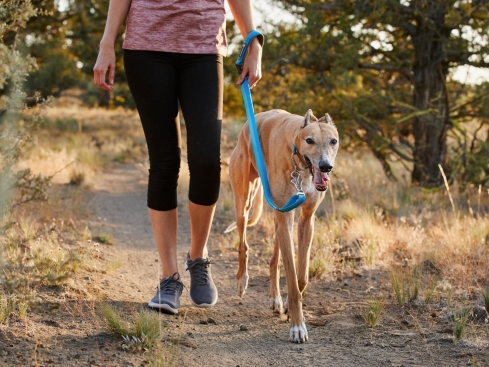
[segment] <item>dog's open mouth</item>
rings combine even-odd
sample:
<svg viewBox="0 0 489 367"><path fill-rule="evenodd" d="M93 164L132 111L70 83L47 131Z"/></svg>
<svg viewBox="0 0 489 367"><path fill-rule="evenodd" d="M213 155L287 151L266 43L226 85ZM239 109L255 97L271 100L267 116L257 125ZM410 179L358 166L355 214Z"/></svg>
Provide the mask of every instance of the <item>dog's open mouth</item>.
<svg viewBox="0 0 489 367"><path fill-rule="evenodd" d="M325 191L328 187L329 176L327 172L322 172L315 168L307 156L304 156L305 160L309 167L310 172L312 176L312 179L316 188L316 190L321 191Z"/></svg>

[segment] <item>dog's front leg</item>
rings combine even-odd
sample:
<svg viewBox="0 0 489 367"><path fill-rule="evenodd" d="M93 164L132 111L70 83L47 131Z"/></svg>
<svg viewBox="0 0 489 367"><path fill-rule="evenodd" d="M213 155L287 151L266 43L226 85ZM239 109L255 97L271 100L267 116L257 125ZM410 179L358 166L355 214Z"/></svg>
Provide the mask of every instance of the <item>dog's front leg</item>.
<svg viewBox="0 0 489 367"><path fill-rule="evenodd" d="M277 233L285 271L286 275L287 288L288 292L288 312L290 320L290 341L301 343L308 340L308 335L303 316L302 309L302 296L299 290L294 259L294 246L292 236L294 217L293 212L284 213L276 212Z"/></svg>
<svg viewBox="0 0 489 367"><path fill-rule="evenodd" d="M315 205L312 209L305 206L302 208L298 223L298 285L301 293L304 291L308 283L309 275L310 252L314 230L314 213L318 205Z"/></svg>

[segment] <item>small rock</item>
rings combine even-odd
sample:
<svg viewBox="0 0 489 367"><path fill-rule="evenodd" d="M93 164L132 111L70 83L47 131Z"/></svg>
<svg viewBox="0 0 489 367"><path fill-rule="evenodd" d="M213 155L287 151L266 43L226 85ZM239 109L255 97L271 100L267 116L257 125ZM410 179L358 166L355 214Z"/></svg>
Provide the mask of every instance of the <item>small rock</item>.
<svg viewBox="0 0 489 367"><path fill-rule="evenodd" d="M240 331L248 331L248 327L245 325L240 325L239 328Z"/></svg>
<svg viewBox="0 0 489 367"><path fill-rule="evenodd" d="M402 318L401 323L405 325L409 325L410 323L407 319L403 319Z"/></svg>
<svg viewBox="0 0 489 367"><path fill-rule="evenodd" d="M208 323L208 321L204 320L200 320L200 324L207 325Z"/></svg>
<svg viewBox="0 0 489 367"><path fill-rule="evenodd" d="M243 303L241 302L239 302L238 305L243 305Z"/></svg>
<svg viewBox="0 0 489 367"><path fill-rule="evenodd" d="M434 312L432 312L431 315L432 318L436 318L437 316L438 315Z"/></svg>
<svg viewBox="0 0 489 367"><path fill-rule="evenodd" d="M217 324L217 322L211 317L210 316L207 320L207 323L212 324L218 325Z"/></svg>
<svg viewBox="0 0 489 367"><path fill-rule="evenodd" d="M81 357L81 355L79 354L77 354L73 356L73 358L78 359L82 358Z"/></svg>
<svg viewBox="0 0 489 367"><path fill-rule="evenodd" d="M367 341L365 344L365 346L371 346L374 344L370 341Z"/></svg>
<svg viewBox="0 0 489 367"><path fill-rule="evenodd" d="M349 284L345 282L344 285L344 286L348 287L346 286L349 286Z"/></svg>

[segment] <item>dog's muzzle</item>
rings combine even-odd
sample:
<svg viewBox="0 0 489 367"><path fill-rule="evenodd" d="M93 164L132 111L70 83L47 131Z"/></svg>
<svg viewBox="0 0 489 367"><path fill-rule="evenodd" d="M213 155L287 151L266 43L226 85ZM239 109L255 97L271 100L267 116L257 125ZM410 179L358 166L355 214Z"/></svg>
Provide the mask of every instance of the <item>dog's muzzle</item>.
<svg viewBox="0 0 489 367"><path fill-rule="evenodd" d="M327 190L328 186L328 183L330 179L328 173L332 170L332 166L328 164L329 171L323 172L321 166L318 170L313 166L311 162L307 156L304 156L305 159L309 167L310 173L311 173L314 184L317 191L323 191Z"/></svg>

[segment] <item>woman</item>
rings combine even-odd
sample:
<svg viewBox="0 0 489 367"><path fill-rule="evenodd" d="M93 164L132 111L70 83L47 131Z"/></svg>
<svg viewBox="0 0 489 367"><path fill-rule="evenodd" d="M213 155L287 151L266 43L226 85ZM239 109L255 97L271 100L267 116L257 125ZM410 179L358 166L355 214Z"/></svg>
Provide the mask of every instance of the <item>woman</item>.
<svg viewBox="0 0 489 367"><path fill-rule="evenodd" d="M138 110L147 142L150 162L147 203L154 236L162 266L162 278L154 296L148 306L177 314L183 287L177 267L177 182L180 165L180 136L178 116L178 103L180 103L187 129L188 162L190 174L189 197L189 210L191 230L191 246L185 263L191 278L189 296L191 303L198 307L211 307L217 303L218 293L212 278L206 248L219 191L220 175L220 139L222 120L222 94L223 88L222 57L226 54L225 19L224 0L110 0L107 21L94 71L94 82L98 86L111 92L114 81L115 61L114 45L116 36L127 15L127 27L123 46L125 70L129 86ZM261 44L256 37L250 45L243 71L237 83L242 84L245 76L249 75L249 83L252 88L261 78ZM227 0L239 28L244 38L254 27L251 5L251 0ZM108 84L105 79L108 71Z"/></svg>

